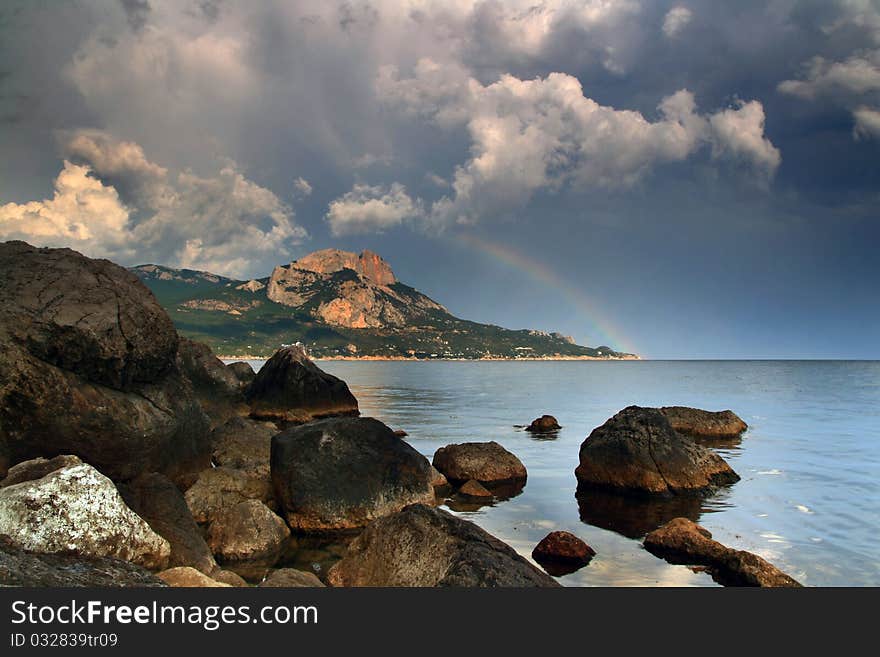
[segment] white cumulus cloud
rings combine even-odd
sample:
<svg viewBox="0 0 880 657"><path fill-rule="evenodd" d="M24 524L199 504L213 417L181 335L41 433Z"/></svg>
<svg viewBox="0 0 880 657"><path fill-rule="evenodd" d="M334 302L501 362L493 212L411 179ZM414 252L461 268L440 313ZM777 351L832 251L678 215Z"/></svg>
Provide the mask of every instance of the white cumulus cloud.
<svg viewBox="0 0 880 657"><path fill-rule="evenodd" d="M680 5L674 7L667 12L663 20L662 30L666 37L673 38L677 36L691 21L693 17L693 13L689 8Z"/></svg>
<svg viewBox="0 0 880 657"><path fill-rule="evenodd" d="M351 190L330 203L325 218L335 236L373 232L380 232L399 225L408 220L422 216L423 210L421 203L411 198L402 184L394 183L389 187L355 184Z"/></svg>

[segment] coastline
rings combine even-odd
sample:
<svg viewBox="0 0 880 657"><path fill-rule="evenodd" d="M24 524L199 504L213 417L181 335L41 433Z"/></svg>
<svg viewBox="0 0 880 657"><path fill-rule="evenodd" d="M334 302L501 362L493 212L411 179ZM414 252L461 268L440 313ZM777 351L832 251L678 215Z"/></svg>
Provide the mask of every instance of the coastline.
<svg viewBox="0 0 880 657"><path fill-rule="evenodd" d="M637 355L630 355L621 357L566 356L530 357L509 358L505 357L457 358L421 358L397 356L339 356L313 357L310 359L317 362L324 361L401 361L424 362L438 361L455 362L471 362L492 361L515 362L558 361L639 361L644 359ZM263 356L243 355L221 355L216 357L224 361L265 361L269 359Z"/></svg>

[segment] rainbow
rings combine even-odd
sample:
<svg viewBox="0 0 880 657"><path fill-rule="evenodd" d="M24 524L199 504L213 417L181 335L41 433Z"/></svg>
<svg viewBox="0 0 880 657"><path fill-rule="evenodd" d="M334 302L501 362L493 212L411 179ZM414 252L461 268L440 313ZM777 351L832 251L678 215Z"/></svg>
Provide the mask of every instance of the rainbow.
<svg viewBox="0 0 880 657"><path fill-rule="evenodd" d="M531 278L563 295L572 305L590 328L591 340L597 343L591 346L607 345L618 351L636 354L639 353L632 343L624 334L597 306L583 291L565 280L543 263L510 247L485 240L472 234L461 233L452 237L454 241L528 275Z"/></svg>

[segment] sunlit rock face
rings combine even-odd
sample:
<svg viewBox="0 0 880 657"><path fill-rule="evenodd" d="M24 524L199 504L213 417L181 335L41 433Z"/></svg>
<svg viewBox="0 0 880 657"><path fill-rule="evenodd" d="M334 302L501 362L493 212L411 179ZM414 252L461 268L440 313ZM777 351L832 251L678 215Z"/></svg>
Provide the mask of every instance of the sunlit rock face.
<svg viewBox="0 0 880 657"><path fill-rule="evenodd" d="M444 307L412 289L397 284L397 280L389 265L377 254L366 250L359 254L332 249L326 249L308 255L286 266L275 267L270 277L266 290L267 298L280 304L301 309L330 325L349 328L372 328L403 327L419 321L434 311L446 312Z"/></svg>

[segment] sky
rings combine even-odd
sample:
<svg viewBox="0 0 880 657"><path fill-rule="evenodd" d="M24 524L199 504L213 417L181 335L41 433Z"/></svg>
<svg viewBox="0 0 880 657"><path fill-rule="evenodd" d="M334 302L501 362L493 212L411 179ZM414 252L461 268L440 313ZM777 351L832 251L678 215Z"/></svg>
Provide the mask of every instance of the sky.
<svg viewBox="0 0 880 657"><path fill-rule="evenodd" d="M602 344L654 358L880 358L880 0L681 0L350 0L237 2L232 0L4 0L0 5L0 238L71 248L129 266L148 262L204 270L240 278L256 277L319 248L372 249L389 261L399 279L435 298L460 317L504 326L562 332L591 347Z"/></svg>

